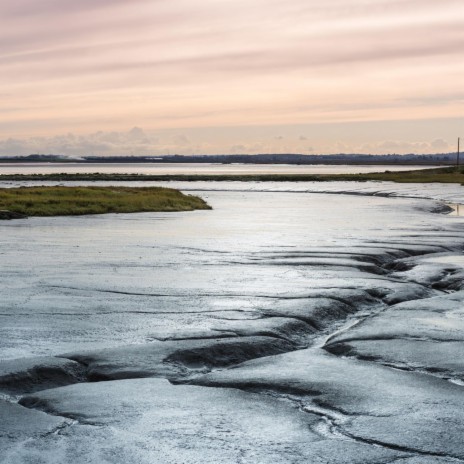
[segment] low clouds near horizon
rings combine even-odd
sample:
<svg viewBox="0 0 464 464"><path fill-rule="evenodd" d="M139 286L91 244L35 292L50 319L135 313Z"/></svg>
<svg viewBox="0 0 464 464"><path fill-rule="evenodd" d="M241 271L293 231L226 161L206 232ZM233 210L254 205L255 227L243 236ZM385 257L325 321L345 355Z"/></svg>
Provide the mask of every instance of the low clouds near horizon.
<svg viewBox="0 0 464 464"><path fill-rule="evenodd" d="M228 152L239 147L277 151L294 147L317 152L332 151L338 142L352 152L365 145L397 144L398 150L427 147L434 151L433 141L443 139L453 144L453 139L463 133L464 81L464 3L460 0L293 0L253 0L170 0L85 0L78 2L70 0L6 0L0 3L0 141L0 151L30 148L34 151L61 150L127 154L147 150L211 151ZM323 124L333 128L331 135L315 141L312 134L294 134L301 126ZM336 125L353 123L364 129L356 137L335 131ZM129 141L127 127L142 127L149 138ZM402 121L416 122L414 134L400 134L394 126ZM373 141L368 131L371 122L385 122ZM266 136L253 135L253 127L258 131L267 126ZM452 121L448 128L443 121Z"/></svg>
<svg viewBox="0 0 464 464"><path fill-rule="evenodd" d="M144 156L174 154L189 155L214 154L294 153L313 154L344 153L370 153L374 154L403 153L415 153L422 154L451 152L456 148L445 139L436 139L429 141L412 141L390 140L367 143L359 145L347 145L341 141L323 141L304 136L266 136L266 132L260 134L249 143L230 144L234 138L223 136L219 138L212 136L205 140L193 131L189 136L177 133L145 131L137 126L128 131L99 131L85 135L68 134L48 137L33 137L26 139L9 138L0 141L0 155L17 156L32 154L53 154L77 157L95 155L100 156L123 155ZM308 144L311 140L319 146L318 150Z"/></svg>

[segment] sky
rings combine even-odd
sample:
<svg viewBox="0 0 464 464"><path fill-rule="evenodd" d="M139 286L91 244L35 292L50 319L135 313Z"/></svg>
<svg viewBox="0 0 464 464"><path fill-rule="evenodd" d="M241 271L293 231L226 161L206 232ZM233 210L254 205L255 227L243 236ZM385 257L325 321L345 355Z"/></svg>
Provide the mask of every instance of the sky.
<svg viewBox="0 0 464 464"><path fill-rule="evenodd" d="M69 0L1 0L0 11L0 155L55 153L75 156L240 153L434 153L456 151L457 136L464 137L464 0Z"/></svg>

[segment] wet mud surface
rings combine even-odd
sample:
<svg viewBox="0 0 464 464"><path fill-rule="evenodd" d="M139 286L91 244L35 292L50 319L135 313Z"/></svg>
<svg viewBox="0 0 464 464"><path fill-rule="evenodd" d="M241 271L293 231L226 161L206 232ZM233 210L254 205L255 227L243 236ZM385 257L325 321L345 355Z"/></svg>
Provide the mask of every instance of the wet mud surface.
<svg viewBox="0 0 464 464"><path fill-rule="evenodd" d="M0 463L309 463L397 463L416 464L464 462L464 219L443 214L442 201L464 199L457 185L443 197L422 187L382 195L291 192L231 191L200 192L215 210L188 213L119 215L19 220L2 226L0 245L2 296L0 319Z"/></svg>

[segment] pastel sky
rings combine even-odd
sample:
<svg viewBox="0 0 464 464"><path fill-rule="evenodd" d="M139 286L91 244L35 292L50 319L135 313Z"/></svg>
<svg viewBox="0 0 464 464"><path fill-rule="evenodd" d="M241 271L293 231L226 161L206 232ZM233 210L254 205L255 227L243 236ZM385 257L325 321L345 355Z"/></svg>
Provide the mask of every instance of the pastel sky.
<svg viewBox="0 0 464 464"><path fill-rule="evenodd" d="M458 135L464 136L464 0L39 0L1 0L0 5L0 154L61 153L66 155L257 153L275 152L322 153L355 152L370 153L429 153L454 151Z"/></svg>

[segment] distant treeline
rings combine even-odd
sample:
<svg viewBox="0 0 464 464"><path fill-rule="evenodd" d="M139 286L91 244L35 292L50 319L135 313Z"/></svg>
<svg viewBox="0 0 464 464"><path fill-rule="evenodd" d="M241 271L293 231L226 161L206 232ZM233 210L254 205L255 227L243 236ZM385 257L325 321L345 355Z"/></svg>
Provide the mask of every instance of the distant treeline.
<svg viewBox="0 0 464 464"><path fill-rule="evenodd" d="M234 163L249 164L338 164L377 164L386 165L390 164L423 165L453 165L456 161L456 153L445 153L443 154L429 154L425 155L411 154L400 155L396 154L373 155L367 154L343 154L321 155L286 154L262 154L248 155L244 154L236 155L219 154L215 155L173 155L151 156L86 156L75 158L62 155L52 155L33 154L25 156L0 157L0 163L42 162L101 163L211 163L230 164Z"/></svg>

